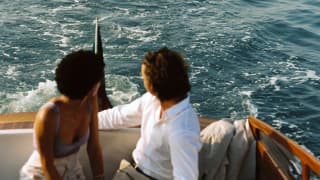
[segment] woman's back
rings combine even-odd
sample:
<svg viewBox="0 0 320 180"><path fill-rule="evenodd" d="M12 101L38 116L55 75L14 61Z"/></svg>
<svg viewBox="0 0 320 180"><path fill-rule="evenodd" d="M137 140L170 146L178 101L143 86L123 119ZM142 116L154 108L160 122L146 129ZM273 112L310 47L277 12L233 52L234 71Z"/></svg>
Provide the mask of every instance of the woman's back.
<svg viewBox="0 0 320 180"><path fill-rule="evenodd" d="M55 125L56 123L54 142L54 153L55 157L63 157L78 151L81 145L86 143L89 137L89 125L91 121L91 108L87 102L82 108L80 104L78 109L73 107L78 107L73 105L71 106L64 102L58 99L56 99L45 104L43 108L49 108L55 112L56 120Z"/></svg>

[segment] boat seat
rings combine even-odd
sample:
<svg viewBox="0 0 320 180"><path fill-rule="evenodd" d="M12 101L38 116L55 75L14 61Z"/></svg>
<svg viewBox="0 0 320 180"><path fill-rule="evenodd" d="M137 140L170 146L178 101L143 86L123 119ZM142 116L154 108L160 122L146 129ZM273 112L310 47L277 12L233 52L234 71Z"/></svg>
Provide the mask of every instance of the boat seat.
<svg viewBox="0 0 320 180"><path fill-rule="evenodd" d="M33 140L32 136L33 130L31 129L13 129L9 130L0 130L0 142L5 145L0 147L0 160L1 158L0 170L1 178L7 180L15 180L19 179L19 173L20 169L27 160L33 151ZM104 164L105 175L106 179L111 179L115 173L119 166L121 160L124 158L131 159L131 153L135 147L137 141L140 135L139 129L135 128L131 128L129 129L105 130L99 130L100 141L102 149ZM92 179L90 165L85 146L80 149L80 159L85 175L88 179Z"/></svg>

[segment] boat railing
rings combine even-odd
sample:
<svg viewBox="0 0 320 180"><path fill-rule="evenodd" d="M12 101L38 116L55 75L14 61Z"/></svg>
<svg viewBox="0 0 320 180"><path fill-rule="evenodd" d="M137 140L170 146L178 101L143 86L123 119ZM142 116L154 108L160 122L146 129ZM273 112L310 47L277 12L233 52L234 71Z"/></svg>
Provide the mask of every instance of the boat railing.
<svg viewBox="0 0 320 180"><path fill-rule="evenodd" d="M248 118L251 129L254 136L256 140L257 152L257 169L256 171L258 179L266 179L266 175L271 178L276 177L281 177L284 179L300 179L305 180L310 179L311 169L314 174L320 175L320 161L310 154L308 151L304 149L292 140L286 137L266 123L250 115ZM296 167L297 162L300 163L300 169ZM293 171L297 173L293 177ZM295 176L299 176L298 178ZM258 178L263 177L265 178Z"/></svg>

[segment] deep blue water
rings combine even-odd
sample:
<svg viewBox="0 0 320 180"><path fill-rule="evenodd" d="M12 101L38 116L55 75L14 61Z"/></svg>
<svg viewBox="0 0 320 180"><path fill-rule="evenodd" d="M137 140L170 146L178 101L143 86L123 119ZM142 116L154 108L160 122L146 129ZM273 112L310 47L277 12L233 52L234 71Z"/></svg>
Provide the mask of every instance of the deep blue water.
<svg viewBox="0 0 320 180"><path fill-rule="evenodd" d="M92 49L95 16L99 16L104 47L106 85L108 94L114 104L127 103L144 92L142 81L140 77L140 62L145 52L165 46L175 49L183 53L191 66L190 75L192 84L191 101L200 116L216 118L226 117L240 119L253 115L263 120L311 151L316 157L320 158L320 92L320 1L310 0L270 0L266 1L252 0L219 0L215 1L197 0L192 1L176 0L140 0L134 1L102 0L89 1L83 0L54 0L50 1L34 0L1 0L0 5L0 85L0 113L35 111L51 97L57 95L56 86L53 80L55 65L66 54L79 48Z"/></svg>

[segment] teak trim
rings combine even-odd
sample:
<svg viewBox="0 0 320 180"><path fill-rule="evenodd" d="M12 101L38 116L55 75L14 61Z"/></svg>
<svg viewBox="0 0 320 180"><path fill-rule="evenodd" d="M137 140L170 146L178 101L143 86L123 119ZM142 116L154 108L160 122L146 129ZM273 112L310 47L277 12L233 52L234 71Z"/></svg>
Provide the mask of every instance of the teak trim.
<svg viewBox="0 0 320 180"><path fill-rule="evenodd" d="M304 180L309 179L310 173L310 169L317 174L320 175L320 161L318 160L308 152L305 150L295 142L292 140L288 138L273 128L269 125L258 119L252 116L249 116L248 119L250 126L255 137L257 141L260 141L259 132L264 134L268 136L276 141L282 145L291 152L298 158L299 158L301 162L302 172L302 179Z"/></svg>

